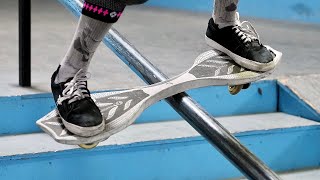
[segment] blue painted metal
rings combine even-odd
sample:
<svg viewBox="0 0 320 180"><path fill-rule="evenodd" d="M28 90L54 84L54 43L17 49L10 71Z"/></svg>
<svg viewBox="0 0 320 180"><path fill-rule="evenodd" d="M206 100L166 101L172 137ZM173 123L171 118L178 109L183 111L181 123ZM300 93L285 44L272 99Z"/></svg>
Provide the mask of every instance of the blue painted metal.
<svg viewBox="0 0 320 180"><path fill-rule="evenodd" d="M251 84L253 85L248 89L240 92L237 96L229 95L227 87L223 86L209 87L191 90L187 92L191 97L195 100L211 114L216 117L246 114L264 113L271 112L277 112L277 98L278 98L276 81L262 81L260 82ZM147 122L162 121L180 119L182 118L167 104L161 101L161 102L155 105L150 107L142 114L138 120L138 122Z"/></svg>
<svg viewBox="0 0 320 180"><path fill-rule="evenodd" d="M279 111L281 111L290 114L306 118L312 120L320 122L320 114L301 99L291 90L287 87L279 83Z"/></svg>
<svg viewBox="0 0 320 180"><path fill-rule="evenodd" d="M36 95L29 95L9 97L0 97L0 110L1 114L0 129L0 135L19 134L24 133L39 132L40 130L35 124L35 120L39 119L49 112L55 107L54 102L51 95L47 94L40 94Z"/></svg>
<svg viewBox="0 0 320 180"><path fill-rule="evenodd" d="M112 180L135 179L145 180L156 179L176 180L189 179L218 179L235 178L243 175L217 151L212 149L211 145L206 142L202 137L195 137L193 138L186 138L169 140L134 143L134 144L100 147L90 151L78 149L60 152L55 152L39 154L21 155L6 157L0 157L0 180L23 179L44 179L48 180L65 179L75 179L79 180L94 179L105 179ZM317 167L320 163L320 126L306 127L249 132L237 134L236 137L247 147L273 169L277 171L284 171L305 168Z"/></svg>
<svg viewBox="0 0 320 180"><path fill-rule="evenodd" d="M242 16L257 17L277 20L296 21L311 23L320 23L320 0L309 0L307 1L301 0L248 0L246 1L240 1L239 6L239 11ZM197 12L212 12L213 0L187 0L189 1L181 0L149 0L146 4L150 6L162 7L174 9L194 11Z"/></svg>
<svg viewBox="0 0 320 180"><path fill-rule="evenodd" d="M251 87L247 90L240 92L237 96L233 96L228 93L227 87L223 86L210 87L192 90L188 91L192 97L202 105L208 112L217 116L221 116L258 113L273 112L277 110L277 86L275 81L262 81L257 83L253 83ZM30 95L10 97L0 97L0 112L2 112L2 118L0 122L0 135L18 134L40 132L41 130L36 126L35 121L39 119L55 108L54 102L51 94L41 94L37 95ZM147 109L137 120L136 123L152 122L182 119L168 104L162 101ZM262 94L259 93L260 90Z"/></svg>

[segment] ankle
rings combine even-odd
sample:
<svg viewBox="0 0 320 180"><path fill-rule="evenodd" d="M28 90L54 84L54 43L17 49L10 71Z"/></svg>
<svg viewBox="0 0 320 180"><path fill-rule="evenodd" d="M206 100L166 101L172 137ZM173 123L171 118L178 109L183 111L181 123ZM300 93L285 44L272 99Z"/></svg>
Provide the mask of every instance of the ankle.
<svg viewBox="0 0 320 180"><path fill-rule="evenodd" d="M65 82L69 79L74 77L75 75L79 70L78 70L74 68L70 68L69 66L63 65L60 64L58 68L55 73L56 73L54 81L55 84L57 84Z"/></svg>
<svg viewBox="0 0 320 180"><path fill-rule="evenodd" d="M220 29L230 26L236 26L237 24L237 22L229 22L225 23L221 22L215 22L215 23L219 29Z"/></svg>
<svg viewBox="0 0 320 180"><path fill-rule="evenodd" d="M223 18L216 18L214 14L213 17L212 17L214 21L214 23L219 27L217 28L221 29L225 27L232 26L236 26L240 24L240 21L239 14L237 11L234 16L234 18L230 18L227 20Z"/></svg>

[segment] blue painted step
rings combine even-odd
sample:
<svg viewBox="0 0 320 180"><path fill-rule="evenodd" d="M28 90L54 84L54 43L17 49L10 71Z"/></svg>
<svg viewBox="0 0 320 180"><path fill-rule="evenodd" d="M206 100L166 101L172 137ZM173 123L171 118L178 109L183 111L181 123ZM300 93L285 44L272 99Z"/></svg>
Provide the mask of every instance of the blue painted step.
<svg viewBox="0 0 320 180"><path fill-rule="evenodd" d="M47 135L42 133L0 137L0 180L15 179L44 179L48 180L59 179L108 179L112 180L137 179L145 180L156 179L172 179L176 180L185 179L220 179L242 177L241 173L236 169L189 125L184 121L170 121L166 122L158 122L133 125L103 143L97 148L89 151L80 149L75 146L62 145L55 142ZM282 113L260 114L218 118L219 122L234 134L247 147L274 170L279 171L285 171L304 168L317 167L320 163L320 123Z"/></svg>
<svg viewBox="0 0 320 180"><path fill-rule="evenodd" d="M210 87L191 90L187 92L204 107L207 111L215 116L220 116L246 114L271 112L275 112L277 109L277 86L276 81L261 81L253 84L250 88L244 91L240 92L236 97L229 94L227 87L223 86L219 87ZM50 94L38 94L36 95L29 95L9 97L0 97L0 110L1 114L0 129L0 135L9 135L27 133L42 132L36 125L35 122L55 108L54 102ZM168 104L162 101L147 109L137 120L136 123L153 122L166 121L176 119L182 119Z"/></svg>
<svg viewBox="0 0 320 180"><path fill-rule="evenodd" d="M320 90L319 92L320 84L320 74L310 74L312 75L297 76L281 78L278 83L280 87L279 94L279 109L280 111L295 115L300 116L320 122Z"/></svg>

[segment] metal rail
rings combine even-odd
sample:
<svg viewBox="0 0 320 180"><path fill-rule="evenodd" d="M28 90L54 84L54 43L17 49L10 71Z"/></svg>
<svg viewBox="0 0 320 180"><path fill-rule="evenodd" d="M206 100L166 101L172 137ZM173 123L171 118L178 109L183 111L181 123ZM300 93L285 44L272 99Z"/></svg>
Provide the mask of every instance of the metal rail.
<svg viewBox="0 0 320 180"><path fill-rule="evenodd" d="M31 0L19 0L19 85L25 87L30 87L31 85Z"/></svg>
<svg viewBox="0 0 320 180"><path fill-rule="evenodd" d="M216 120L189 96L184 92L168 98L166 100L177 112L216 148L249 179L260 180L275 180L280 179L279 177L244 146ZM114 29L111 29L105 38L104 43L125 63L142 79L149 84L165 81L168 77L166 76L149 61L139 51ZM79 17L80 15L82 4L80 1L66 0L58 0L76 15Z"/></svg>
<svg viewBox="0 0 320 180"><path fill-rule="evenodd" d="M215 119L198 104L186 93L184 92L168 98L166 100L180 115L215 147L249 179L262 179L271 180L280 179L277 175L245 147L226 129ZM140 53L122 36L113 28L106 37L105 42L127 65L137 73L138 70L140 77L149 84L165 81L168 77L166 76L158 69L153 65Z"/></svg>

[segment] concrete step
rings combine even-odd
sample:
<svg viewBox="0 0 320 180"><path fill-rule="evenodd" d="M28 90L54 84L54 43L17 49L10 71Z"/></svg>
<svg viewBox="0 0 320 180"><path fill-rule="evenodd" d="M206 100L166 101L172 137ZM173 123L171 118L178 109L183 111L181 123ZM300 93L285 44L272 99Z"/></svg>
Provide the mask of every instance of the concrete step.
<svg viewBox="0 0 320 180"><path fill-rule="evenodd" d="M248 114L265 113L277 111L278 100L278 89L276 81L261 81L252 83L249 89L242 91L236 96L230 95L227 86L214 86L190 90L186 92L203 107L209 113L215 116L226 116ZM42 132L35 122L44 116L52 110L56 108L51 94L38 94L34 95L13 96L5 97L0 97L0 110L1 114L0 129L0 136L5 135L25 134ZM136 121L135 123L155 122L181 119L181 116L172 109L164 100L159 102L146 109Z"/></svg>
<svg viewBox="0 0 320 180"><path fill-rule="evenodd" d="M279 109L284 112L295 115L299 115L320 122L320 100L319 102L320 93L319 89L320 85L320 74L311 74L309 75L284 77L279 79L278 82L280 86L279 97Z"/></svg>
<svg viewBox="0 0 320 180"><path fill-rule="evenodd" d="M295 171L291 172L281 173L280 176L282 179L283 180L318 180L320 176L320 170L319 168L317 169L310 169ZM240 180L244 180L246 179L242 179Z"/></svg>
<svg viewBox="0 0 320 180"><path fill-rule="evenodd" d="M318 180L320 177L320 169L311 169L307 170L297 171L281 174L281 176L283 179L284 180Z"/></svg>
<svg viewBox="0 0 320 180"><path fill-rule="evenodd" d="M223 179L240 177L243 175L205 140L188 124L184 121L170 121L164 122L137 124L133 125L102 143L94 150L84 150L77 147L59 144L53 141L48 135L41 133L7 136L0 137L0 179L77 179L98 178L113 179ZM235 135L240 141L275 171L286 171L304 168L317 167L320 163L320 123L282 113L248 115L218 118L219 122Z"/></svg>

